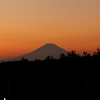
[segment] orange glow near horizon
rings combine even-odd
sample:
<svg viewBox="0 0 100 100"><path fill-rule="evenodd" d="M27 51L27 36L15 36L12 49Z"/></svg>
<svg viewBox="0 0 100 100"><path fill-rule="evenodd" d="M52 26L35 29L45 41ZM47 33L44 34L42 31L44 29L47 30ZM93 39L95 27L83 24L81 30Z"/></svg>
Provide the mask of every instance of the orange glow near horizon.
<svg viewBox="0 0 100 100"><path fill-rule="evenodd" d="M33 51L38 48L47 43L53 43L59 46L68 51L74 50L81 55L83 51L87 51L91 53L95 52L96 50L100 45L100 0L49 0L20 0L15 0L17 1L11 0L1 0L0 3L0 12L2 13L0 16L0 59L5 59L14 57L22 55L30 52Z"/></svg>

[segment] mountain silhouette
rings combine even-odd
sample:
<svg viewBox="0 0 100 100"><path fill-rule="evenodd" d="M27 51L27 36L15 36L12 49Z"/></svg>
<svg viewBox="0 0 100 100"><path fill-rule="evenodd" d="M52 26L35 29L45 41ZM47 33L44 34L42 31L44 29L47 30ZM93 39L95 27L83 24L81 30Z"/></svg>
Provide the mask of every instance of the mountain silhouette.
<svg viewBox="0 0 100 100"><path fill-rule="evenodd" d="M24 55L17 57L9 59L4 60L2 61L7 61L20 60L24 57L25 58L31 61L35 60L36 59L44 60L48 55L51 56L55 57L53 58L58 58L62 52L63 53L66 54L64 55L68 54L68 51L67 51L56 45L52 43L48 43L44 45L37 49L36 50Z"/></svg>

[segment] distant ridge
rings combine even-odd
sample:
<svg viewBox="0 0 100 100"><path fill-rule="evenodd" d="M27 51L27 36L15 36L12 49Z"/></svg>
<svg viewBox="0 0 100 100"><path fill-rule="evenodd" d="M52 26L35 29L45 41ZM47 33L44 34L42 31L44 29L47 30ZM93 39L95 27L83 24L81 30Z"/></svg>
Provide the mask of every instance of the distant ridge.
<svg viewBox="0 0 100 100"><path fill-rule="evenodd" d="M27 54L13 58L4 60L2 61L7 61L20 60L24 57L29 60L32 61L36 59L34 58L38 59L43 60L49 55L49 56L53 56L54 58L58 58L61 53L67 54L69 52L56 45L52 43L48 43L35 50Z"/></svg>

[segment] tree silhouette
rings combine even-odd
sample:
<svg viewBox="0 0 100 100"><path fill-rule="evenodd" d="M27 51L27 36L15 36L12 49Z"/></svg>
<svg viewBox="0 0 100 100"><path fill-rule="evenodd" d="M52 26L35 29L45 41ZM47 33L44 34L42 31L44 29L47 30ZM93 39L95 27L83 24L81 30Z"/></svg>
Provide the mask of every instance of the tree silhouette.
<svg viewBox="0 0 100 100"><path fill-rule="evenodd" d="M53 56L49 56L49 55L44 59L47 60L53 60L55 58Z"/></svg>
<svg viewBox="0 0 100 100"><path fill-rule="evenodd" d="M66 57L64 53L61 53L60 56L61 60L62 59Z"/></svg>
<svg viewBox="0 0 100 100"><path fill-rule="evenodd" d="M91 56L90 53L83 51L83 57L90 57Z"/></svg>
<svg viewBox="0 0 100 100"><path fill-rule="evenodd" d="M97 55L100 55L100 49L99 48L95 49L97 50Z"/></svg>
<svg viewBox="0 0 100 100"><path fill-rule="evenodd" d="M76 53L75 50L72 50L72 51L68 53L68 57L71 58L75 58L75 59L79 58L79 54Z"/></svg>
<svg viewBox="0 0 100 100"><path fill-rule="evenodd" d="M29 60L24 57L19 61L23 62L27 62Z"/></svg>
<svg viewBox="0 0 100 100"><path fill-rule="evenodd" d="M0 73L1 79L3 78L4 80L0 80L0 92L1 100L5 92L5 83L8 79L15 80L15 82L10 86L12 86L12 90L11 92L13 95L12 100L16 98L16 100L22 96L24 97L20 99L25 99L26 97L30 97L30 93L33 100L35 95L50 94L51 94L51 97L53 92L55 92L61 94L61 91L63 91L63 94L66 94L65 90L68 91L68 87L70 87L70 90L75 92L73 92L73 94L76 93L76 89L80 93L85 90L84 96L86 95L86 91L88 93L94 93L93 89L95 89L96 90L100 85L99 79L100 73L100 50L98 47L92 56L91 57L90 53L83 51L83 56L80 56L73 50L66 55L62 53L58 56L61 56L57 59L54 59L53 56L49 56L49 55L43 60L35 59L34 61L30 61L27 59L23 57L20 61L12 61L4 62L0 63ZM72 92L69 93L72 95Z"/></svg>

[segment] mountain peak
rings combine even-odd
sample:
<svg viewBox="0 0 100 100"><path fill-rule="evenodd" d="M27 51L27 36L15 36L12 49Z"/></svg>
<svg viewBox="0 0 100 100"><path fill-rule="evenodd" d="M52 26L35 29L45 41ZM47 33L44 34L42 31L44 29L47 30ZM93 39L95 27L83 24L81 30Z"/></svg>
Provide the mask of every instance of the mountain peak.
<svg viewBox="0 0 100 100"><path fill-rule="evenodd" d="M56 45L53 43L47 43L44 45Z"/></svg>

